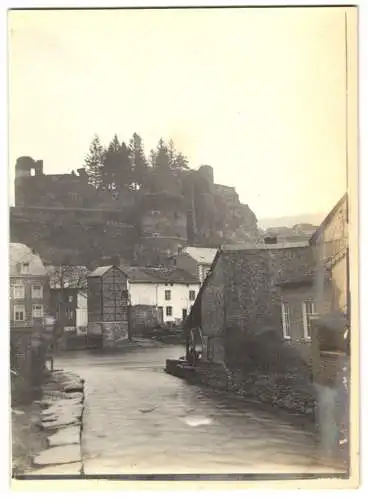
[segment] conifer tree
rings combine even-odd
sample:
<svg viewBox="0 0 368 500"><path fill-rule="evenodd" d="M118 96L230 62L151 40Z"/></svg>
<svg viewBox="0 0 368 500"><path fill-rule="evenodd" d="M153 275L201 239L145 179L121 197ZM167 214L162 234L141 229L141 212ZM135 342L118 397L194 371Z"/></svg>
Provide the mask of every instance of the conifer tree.
<svg viewBox="0 0 368 500"><path fill-rule="evenodd" d="M103 182L102 176L104 165L105 150L101 143L98 135L96 134L93 139L89 148L89 151L85 158L84 166L88 175L89 183L96 188L100 188Z"/></svg>

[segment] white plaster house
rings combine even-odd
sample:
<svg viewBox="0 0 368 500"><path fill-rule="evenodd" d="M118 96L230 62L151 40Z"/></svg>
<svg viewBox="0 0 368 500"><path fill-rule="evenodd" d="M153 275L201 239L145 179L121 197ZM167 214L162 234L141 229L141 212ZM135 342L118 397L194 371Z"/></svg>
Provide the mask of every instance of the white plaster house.
<svg viewBox="0 0 368 500"><path fill-rule="evenodd" d="M131 306L149 306L157 308L159 320L164 323L173 322L178 323L187 317L200 289L200 280L183 269L149 268L151 267L121 267L122 271L126 274L130 301Z"/></svg>

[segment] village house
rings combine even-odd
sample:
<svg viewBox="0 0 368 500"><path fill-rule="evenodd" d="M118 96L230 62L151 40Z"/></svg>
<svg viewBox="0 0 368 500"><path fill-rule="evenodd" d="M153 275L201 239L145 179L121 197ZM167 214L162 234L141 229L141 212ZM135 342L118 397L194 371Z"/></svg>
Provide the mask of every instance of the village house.
<svg viewBox="0 0 368 500"><path fill-rule="evenodd" d="M43 320L48 311L49 299L49 281L46 269L40 257L25 245L17 243L10 243L9 254L10 300L10 335L11 367L13 371L12 380L12 396L21 398L29 396L32 385L39 383L42 375L45 360L46 340L43 334Z"/></svg>
<svg viewBox="0 0 368 500"><path fill-rule="evenodd" d="M297 344L304 344L310 341L309 336L295 332L295 335L285 329L285 317L286 307L283 308L281 287L287 283L309 282L313 262L311 249L307 243L276 244L260 244L236 246L224 246L218 251L211 270L204 283L187 323L187 327L200 329L204 347L203 358L213 361L225 362L233 346L236 354L239 337L252 335L269 330L288 341L293 340ZM300 312L308 314L311 294L307 293L305 297L300 299Z"/></svg>
<svg viewBox="0 0 368 500"><path fill-rule="evenodd" d="M31 249L25 245L17 243L10 243L10 303L11 329L15 330L31 328L38 322L41 322L47 310L49 299L49 280L46 269L39 256L33 253Z"/></svg>
<svg viewBox="0 0 368 500"><path fill-rule="evenodd" d="M188 246L181 249L179 253L171 258L172 264L178 268L183 269L187 271L198 278L201 284L203 283L211 267L217 252L217 248L192 247Z"/></svg>
<svg viewBox="0 0 368 500"><path fill-rule="evenodd" d="M69 333L79 335L87 335L88 315L87 286L87 279L88 269L83 266L64 266L57 267L48 265L47 269L50 279L50 313L62 327L64 333Z"/></svg>
<svg viewBox="0 0 368 500"><path fill-rule="evenodd" d="M234 246L225 245L218 250L211 269L200 291L185 325L187 340L187 360L193 364L193 350L199 352L200 363L195 362L198 371L212 384L229 388L233 386L234 390L269 403L303 412L313 412L314 402L310 378L311 341L309 331L309 318L313 302L313 288L311 284L311 273L313 269L313 253L308 243L272 243L268 240L264 243ZM293 293L286 299L291 290L290 284L300 286L299 294Z"/></svg>
<svg viewBox="0 0 368 500"><path fill-rule="evenodd" d="M323 447L331 453L340 452L348 454L349 412L349 393L348 389L350 368L350 300L348 227L349 223L348 210L348 197L346 193L327 216L310 240L316 264L316 273L314 283L316 302L315 313L311 323L312 345L313 379L318 390L319 410L319 424Z"/></svg>
<svg viewBox="0 0 368 500"><path fill-rule="evenodd" d="M130 336L129 325L129 295L127 285L127 277L120 268L114 265L97 267L93 272L89 273L87 278L88 286L88 323L87 336L103 348L115 347L119 342L127 340Z"/></svg>
<svg viewBox="0 0 368 500"><path fill-rule="evenodd" d="M134 325L133 329L137 332L144 327L167 323L181 323L188 315L200 289L200 284L199 279L182 269L174 268L169 269L165 268L141 267L123 267L121 268L127 277L128 288L131 307L131 315Z"/></svg>
<svg viewBox="0 0 368 500"><path fill-rule="evenodd" d="M88 335L95 338L100 337L103 346L113 346L120 341L129 339L134 335L138 335L148 328L166 324L177 324L182 322L189 314L200 288L199 280L184 270L173 268L133 267L129 266L121 267L111 265L99 267L88 275Z"/></svg>
<svg viewBox="0 0 368 500"><path fill-rule="evenodd" d="M55 317L56 321L63 325L63 329L64 333L69 333L79 335L87 335L88 317L88 304L87 293L78 288L67 287L67 288L60 289L54 288L50 290L50 313Z"/></svg>

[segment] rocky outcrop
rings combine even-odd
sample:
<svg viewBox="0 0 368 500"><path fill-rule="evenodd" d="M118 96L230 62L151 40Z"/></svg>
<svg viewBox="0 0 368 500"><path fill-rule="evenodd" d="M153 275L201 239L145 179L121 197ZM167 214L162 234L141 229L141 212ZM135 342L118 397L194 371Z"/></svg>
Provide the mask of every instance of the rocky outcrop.
<svg viewBox="0 0 368 500"><path fill-rule="evenodd" d="M68 474L83 474L81 447L81 437L83 426L84 398L84 380L77 375L61 370L54 370L43 388L43 397L40 402L42 409L38 426L46 433L48 447L37 454L33 459L33 470L29 473L33 475Z"/></svg>

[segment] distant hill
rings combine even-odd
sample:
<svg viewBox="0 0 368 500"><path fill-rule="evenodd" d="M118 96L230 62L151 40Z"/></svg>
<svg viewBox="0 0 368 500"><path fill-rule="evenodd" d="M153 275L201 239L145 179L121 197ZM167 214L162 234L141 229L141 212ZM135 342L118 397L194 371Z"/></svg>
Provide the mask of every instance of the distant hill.
<svg viewBox="0 0 368 500"><path fill-rule="evenodd" d="M266 218L258 220L258 225L264 229L275 227L281 228L282 227L288 227L290 228L298 224L310 224L314 226L319 226L323 220L326 214L318 213L320 214L306 214L291 216L287 216L275 218Z"/></svg>

